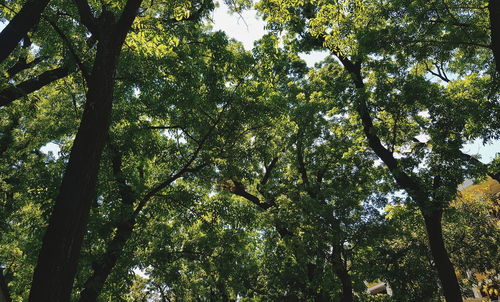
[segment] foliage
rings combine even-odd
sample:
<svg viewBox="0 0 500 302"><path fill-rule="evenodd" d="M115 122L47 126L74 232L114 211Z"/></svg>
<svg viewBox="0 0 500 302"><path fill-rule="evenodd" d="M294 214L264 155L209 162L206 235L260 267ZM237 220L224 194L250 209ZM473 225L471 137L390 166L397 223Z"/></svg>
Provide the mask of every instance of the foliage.
<svg viewBox="0 0 500 302"><path fill-rule="evenodd" d="M88 129L87 113L102 110L91 96L96 91L110 91L109 129L88 136L91 143L103 138L103 147L91 149L97 160L80 165L81 170L96 163L97 180L92 197L82 248L74 264L78 267L71 290L71 301L83 301L83 293L94 290L101 301L439 301L444 292L439 260L432 254L432 231L440 231L464 295L475 285L481 285L486 296L498 296L498 167L500 156L488 165L463 152L463 146L478 139L487 142L499 139L498 78L493 13L487 1L344 0L338 1L283 0L237 1L229 3L235 13L255 5L271 29L248 51L223 33L212 31L206 21L215 5L212 1L140 1L121 44L107 43L113 27L133 1L52 1L13 52L0 63L0 263L11 301L27 301L45 234L77 148L81 129ZM1 3L0 19L9 23L28 2L15 0ZM309 69L298 53L325 48L332 55ZM118 55L108 82L97 80L104 53ZM382 280L391 286L395 295L368 296L366 282ZM467 179L476 179L479 183L460 191L458 186ZM430 219L436 217L440 227L429 228ZM94 24L88 21L82 3L89 9ZM51 146L58 146L59 154L44 151ZM83 172L77 179L93 178Z"/></svg>

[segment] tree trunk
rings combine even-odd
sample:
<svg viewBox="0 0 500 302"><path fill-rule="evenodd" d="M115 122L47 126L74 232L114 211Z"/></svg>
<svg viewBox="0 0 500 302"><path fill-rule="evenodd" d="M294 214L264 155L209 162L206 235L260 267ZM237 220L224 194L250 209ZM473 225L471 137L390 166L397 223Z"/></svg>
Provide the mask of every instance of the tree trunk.
<svg viewBox="0 0 500 302"><path fill-rule="evenodd" d="M353 302L353 294L352 281L348 271L344 264L344 263L338 250L334 248L333 255L333 260L332 264L334 271L335 275L338 277L341 282L342 288L342 295L340 301L343 302Z"/></svg>
<svg viewBox="0 0 500 302"><path fill-rule="evenodd" d="M491 48L493 53L493 57L495 62L495 67L496 71L500 73L500 5L499 0L490 0L488 5L489 17L490 21L491 39Z"/></svg>
<svg viewBox="0 0 500 302"><path fill-rule="evenodd" d="M0 56L0 63L4 61L9 56L19 43L35 25L39 22L42 13L50 0L31 0L26 3L19 12L7 25L0 34Z"/></svg>
<svg viewBox="0 0 500 302"><path fill-rule="evenodd" d="M452 264L449 258L449 256L446 250L443 238L441 221L443 212L441 209L432 209L434 210L422 211L424 218L430 248L438 275L442 286L443 292L447 302L458 302L462 300L460 287Z"/></svg>
<svg viewBox="0 0 500 302"><path fill-rule="evenodd" d="M97 299L107 279L119 258L128 239L131 237L135 223L135 217L126 221L118 227L116 234L108 246L105 253L101 259L93 263L93 273L86 281L80 296L79 302L95 302Z"/></svg>
<svg viewBox="0 0 500 302"><path fill-rule="evenodd" d="M29 301L66 302L70 300L71 290L75 276L82 243L87 224L91 203L95 196L97 177L101 156L108 130L111 114L114 83L114 75L118 58L121 48L121 44L112 43L112 38L106 38L99 42L95 61L88 85L87 100L81 123L73 144L69 161L62 182L43 241L33 279Z"/></svg>

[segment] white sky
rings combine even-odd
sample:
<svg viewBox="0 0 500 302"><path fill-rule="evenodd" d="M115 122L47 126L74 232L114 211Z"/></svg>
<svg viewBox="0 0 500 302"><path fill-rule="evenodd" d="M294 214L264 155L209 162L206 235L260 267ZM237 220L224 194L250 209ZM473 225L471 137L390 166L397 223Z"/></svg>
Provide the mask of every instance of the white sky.
<svg viewBox="0 0 500 302"><path fill-rule="evenodd" d="M214 21L213 28L215 30L220 30L225 32L230 37L242 43L246 50L251 50L253 47L254 41L258 40L266 33L264 20L257 16L256 10L246 10L240 14L228 14L228 7L223 3L219 2L219 6L212 14L212 20ZM315 63L319 62L325 58L329 53L325 51L320 52L316 51L309 54L301 53L300 57L305 60L309 67L313 67Z"/></svg>

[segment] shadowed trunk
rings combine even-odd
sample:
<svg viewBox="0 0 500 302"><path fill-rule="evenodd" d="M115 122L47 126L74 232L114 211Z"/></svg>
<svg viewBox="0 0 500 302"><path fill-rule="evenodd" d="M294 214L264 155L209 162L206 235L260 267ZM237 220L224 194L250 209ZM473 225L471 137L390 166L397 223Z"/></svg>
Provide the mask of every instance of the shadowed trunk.
<svg viewBox="0 0 500 302"><path fill-rule="evenodd" d="M394 156L382 143L373 124L373 121L367 103L367 97L361 71L361 64L352 62L350 59L339 54L335 54L350 74L354 84L358 91L358 99L356 99L356 110L360 117L365 135L369 146L388 168L398 185L406 191L418 205L424 215L429 240L429 244L442 286L443 291L447 302L457 302L462 301L460 287L451 262L445 248L442 233L442 228L441 221L442 209L440 213L424 213L425 207L431 202L429 192L423 188L416 176L403 170L398 161Z"/></svg>
<svg viewBox="0 0 500 302"><path fill-rule="evenodd" d="M91 302L96 301L108 277L121 255L126 243L132 234L135 223L135 215L121 225L118 228L115 235L112 240L108 245L105 253L101 259L93 263L93 274L85 281L84 290L81 291L79 302Z"/></svg>
<svg viewBox="0 0 500 302"><path fill-rule="evenodd" d="M10 302L12 301L10 297L7 281L4 276L2 267L1 269L0 267L0 302Z"/></svg>
<svg viewBox="0 0 500 302"><path fill-rule="evenodd" d="M62 182L43 240L36 267L34 272L29 301L66 302L70 300L72 287L76 273L82 242L86 229L91 206L95 197L98 169L110 122L113 96L115 71L123 43L141 4L141 0L128 0L119 19L115 21L114 14L108 11L103 11L98 21L93 15L88 3L83 0L76 0L82 22L90 31L98 37L97 51L92 71L88 80L87 99L81 122L72 147L70 157L63 178Z"/></svg>
<svg viewBox="0 0 500 302"><path fill-rule="evenodd" d="M39 21L43 11L49 2L49 0L32 0L27 2L11 21L7 25L0 34L0 56L0 63L4 61L9 56L19 43L26 35Z"/></svg>
<svg viewBox="0 0 500 302"><path fill-rule="evenodd" d="M72 148L70 157L45 235L35 271L29 301L69 301L73 282L75 276L82 243L90 210L91 202L95 197L97 174L110 120L112 104L115 68L120 49L114 46L108 41L100 41L93 69L88 86L87 100L81 123Z"/></svg>
<svg viewBox="0 0 500 302"><path fill-rule="evenodd" d="M498 0L490 0L488 4L489 17L490 21L491 37L491 47L495 63L495 67L496 71L500 73L500 4Z"/></svg>
<svg viewBox="0 0 500 302"><path fill-rule="evenodd" d="M341 243L337 246L333 246L332 257L331 256L332 262L332 266L335 274L337 278L341 281L342 289L342 295L339 302L353 302L353 290L351 277L347 269L345 261L342 258L342 250L343 248Z"/></svg>
<svg viewBox="0 0 500 302"><path fill-rule="evenodd" d="M352 283L351 278L348 272L345 267L341 264L339 265L334 265L334 267L335 275L340 279L342 286L342 295L340 301L343 302L353 302Z"/></svg>
<svg viewBox="0 0 500 302"><path fill-rule="evenodd" d="M439 209L435 210L425 212L422 211L424 218L426 230L431 251L437 272L442 286L446 301L462 301L461 293L456 274L445 247L442 231L442 215L443 211Z"/></svg>

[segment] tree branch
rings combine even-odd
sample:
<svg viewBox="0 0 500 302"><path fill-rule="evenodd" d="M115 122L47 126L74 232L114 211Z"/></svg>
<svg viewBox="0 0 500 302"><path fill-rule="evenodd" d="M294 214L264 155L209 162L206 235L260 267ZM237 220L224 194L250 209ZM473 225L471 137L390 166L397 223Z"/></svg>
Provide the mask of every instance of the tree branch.
<svg viewBox="0 0 500 302"><path fill-rule="evenodd" d="M60 27L53 21L49 18L45 17L44 18L54 29L63 41L80 70L81 71L85 81L89 82L89 73L87 69L78 55L71 42L69 39Z"/></svg>
<svg viewBox="0 0 500 302"><path fill-rule="evenodd" d="M58 68L46 71L40 75L21 83L17 85L5 88L2 90L0 90L0 107L8 105L17 99L27 95L38 90L43 87L59 79L66 77L70 73L68 68L64 67L58 67Z"/></svg>
<svg viewBox="0 0 500 302"><path fill-rule="evenodd" d="M40 20L42 13L49 2L49 0L29 0L7 25L0 34L0 51L0 63L4 61L12 52L16 48L18 44L27 34Z"/></svg>
<svg viewBox="0 0 500 302"><path fill-rule="evenodd" d="M482 163L481 161L474 157L468 154L464 153L460 151L461 157L465 160L478 166L486 170L486 174L500 183L500 172L495 173L490 171L489 170L489 165L487 164Z"/></svg>
<svg viewBox="0 0 500 302"><path fill-rule="evenodd" d="M276 165L278 160L278 157L274 157L269 165L270 166L267 166L265 170L266 170L264 175L261 181L260 180L260 185L265 185L268 181L270 177L272 171Z"/></svg>
<svg viewBox="0 0 500 302"><path fill-rule="evenodd" d="M99 32L99 29L97 25L97 20L92 12L88 2L85 0L74 0L75 3L80 17L80 21L93 35L98 36Z"/></svg>

